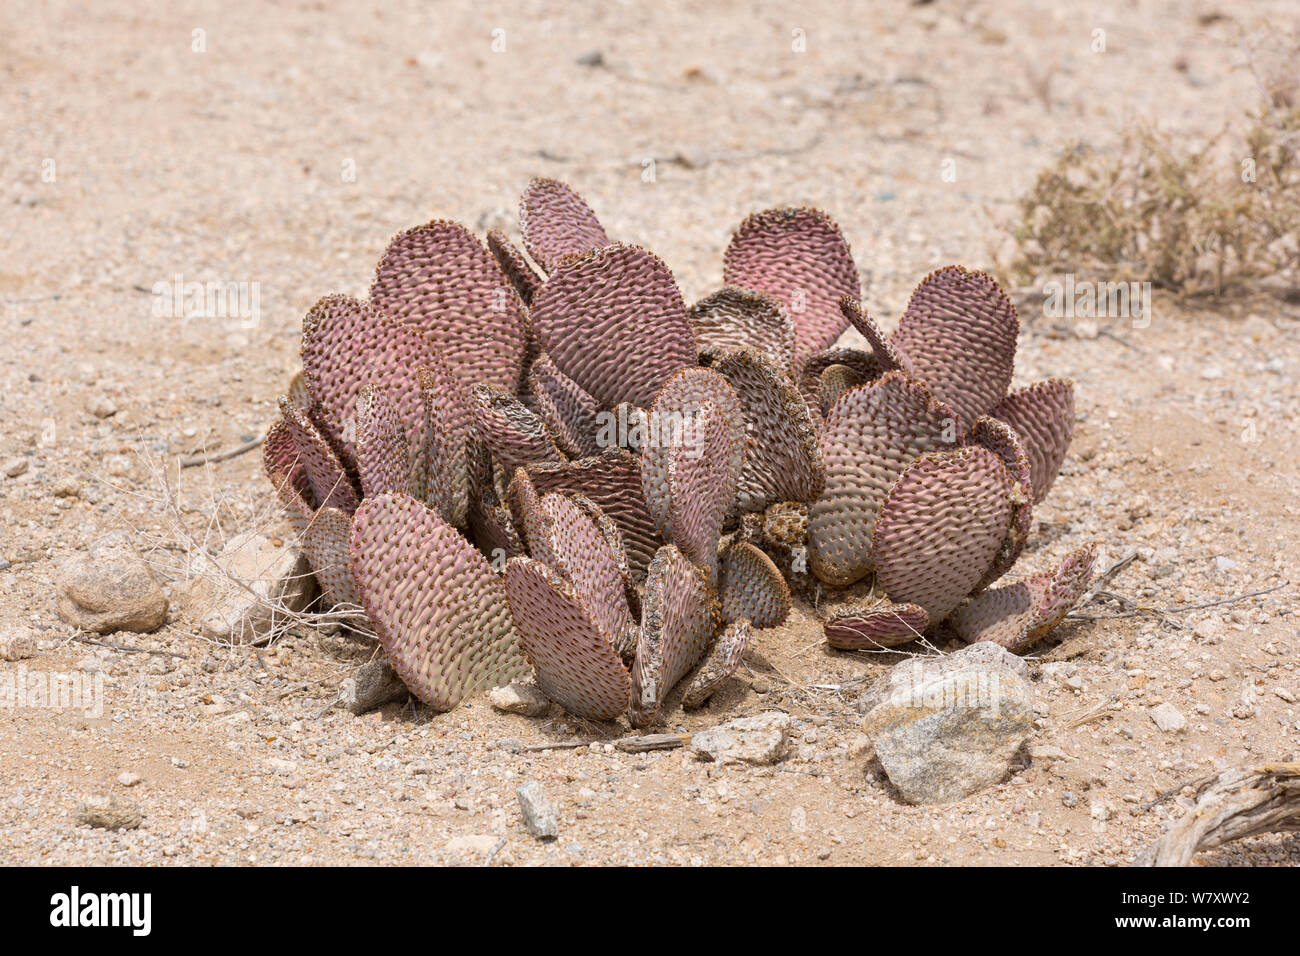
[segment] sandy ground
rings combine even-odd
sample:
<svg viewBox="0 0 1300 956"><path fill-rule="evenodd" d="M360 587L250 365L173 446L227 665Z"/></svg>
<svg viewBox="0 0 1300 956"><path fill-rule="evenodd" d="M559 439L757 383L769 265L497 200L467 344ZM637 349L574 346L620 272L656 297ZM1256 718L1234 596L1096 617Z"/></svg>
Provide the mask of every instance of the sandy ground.
<svg viewBox="0 0 1300 956"><path fill-rule="evenodd" d="M299 633L258 652L206 643L179 617L157 634L109 639L174 657L78 644L52 611L57 562L108 529L129 527L162 574L183 564L185 545L160 480L177 485L176 456L229 447L265 431L296 362L301 315L325 292L362 293L391 234L434 217L515 230L515 200L531 175L560 176L583 191L613 236L644 244L670 262L689 301L717 286L728 232L749 212L778 204L815 203L840 221L856 253L870 310L891 327L917 279L943 263L996 267L1013 201L1070 138L1105 149L1125 125L1150 117L1194 143L1256 102L1234 38L1269 16L1295 27L1292 3L1233 5L1144 1L1092 4L1087 14L1049 3L710 4L404 3L397 6L221 3L139 5L134 11L59 1L0 13L0 115L4 116L0 203L1 457L30 465L0 489L0 629L37 628L43 648L24 668L103 674L107 702L102 716L38 709L0 711L0 860L33 863L618 863L1126 864L1187 801L1154 797L1218 767L1296 755L1300 723L1296 586L1199 610L1066 623L1036 657L1036 748L1003 784L953 805L916 809L898 801L864 745L852 700L893 658L827 650L811 608L799 606L786 626L761 633L739 676L702 712L668 714L668 729L690 730L779 707L797 718L792 757L774 768L716 767L676 753L627 756L606 747L515 753L545 741L614 739L627 729L496 714L481 697L445 716L398 705L362 718L323 710L340 678L372 651L336 637ZM1187 308L1157 294L1151 326L1104 320L1095 337L1025 301L1017 378L1075 377L1080 415L1074 447L1019 569L1035 570L1090 539L1103 542L1103 566L1141 548L1108 589L1153 609L1209 603L1299 580L1297 309L1266 298ZM256 454L180 473L179 516L206 543L279 522ZM256 283L256 322L156 315L153 287L175 279ZM101 791L138 801L144 826L118 834L76 825L76 802ZM525 833L513 791L537 779L560 809L560 839L543 845ZM1276 835L1201 855L1200 863L1300 864L1300 838ZM1159 731L1148 711L1167 700L1188 718L1182 734ZM1106 30L1106 53L1089 52L1095 29Z"/></svg>

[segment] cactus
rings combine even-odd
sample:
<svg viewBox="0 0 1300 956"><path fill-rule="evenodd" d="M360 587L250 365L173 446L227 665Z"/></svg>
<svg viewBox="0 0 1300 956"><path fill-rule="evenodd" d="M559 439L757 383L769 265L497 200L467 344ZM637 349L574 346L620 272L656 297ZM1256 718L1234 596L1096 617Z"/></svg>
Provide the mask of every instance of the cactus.
<svg viewBox="0 0 1300 956"><path fill-rule="evenodd" d="M647 725L659 720L673 687L695 670L681 703L699 707L737 669L754 630L778 626L792 608L790 584L847 587L872 574L879 598L835 609L823 623L829 645L845 649L902 644L944 625L965 640L993 640L1020 651L1057 623L1091 581L1092 548L1076 551L1055 568L1007 586L990 587L1017 562L1032 526L1032 512L1058 473L1073 425L1073 385L1056 380L1009 392L1018 327L1014 309L990 276L950 266L921 282L894 334L886 337L861 306L856 266L837 224L816 209L771 210L746 218L725 250L722 288L688 308L667 265L640 246L612 241L585 200L564 183L539 178L520 202L521 250L499 231L481 241L455 222L435 221L398 234L380 259L367 301L333 294L320 300L303 320L302 375L293 382L265 442L264 465L322 585L324 604L359 604L409 689L433 708L448 709L471 693L533 672L544 693L577 716ZM867 350L834 346L851 325L868 340Z"/></svg>
<svg viewBox="0 0 1300 956"><path fill-rule="evenodd" d="M948 620L958 635L968 640L989 639L1020 650L1049 631L1089 586L1094 546L1072 552L1053 570L1009 589L984 590L1016 564L1032 526L1032 506L1042 501L1061 467L1073 427L1073 384L1056 379L1009 392L1019 325L1014 307L990 276L955 266L934 272L918 286L895 333L886 338L856 300L841 299L844 318L864 335L882 372L877 378L836 391L828 406L820 440L827 467L827 488L809 512L808 545L812 570L823 583L845 587L872 573L891 603L849 610L824 626L827 639L834 647L855 648L864 637L886 647ZM1043 603L1031 620L1019 620L1024 602ZM836 365L824 365L823 384Z"/></svg>

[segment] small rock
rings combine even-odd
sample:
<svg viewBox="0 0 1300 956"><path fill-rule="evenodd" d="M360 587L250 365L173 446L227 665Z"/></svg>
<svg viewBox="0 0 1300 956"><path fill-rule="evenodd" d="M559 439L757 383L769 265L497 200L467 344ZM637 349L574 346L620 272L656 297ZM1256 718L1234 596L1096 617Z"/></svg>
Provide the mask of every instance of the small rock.
<svg viewBox="0 0 1300 956"><path fill-rule="evenodd" d="M1062 805L1068 808L1073 808L1077 806L1079 802L1079 798L1074 792L1067 791L1062 794Z"/></svg>
<svg viewBox="0 0 1300 956"><path fill-rule="evenodd" d="M1038 744L1028 746L1028 751L1031 761L1049 763L1071 759L1069 754L1059 747L1045 744Z"/></svg>
<svg viewBox="0 0 1300 956"><path fill-rule="evenodd" d="M465 835L454 837L447 843L446 849L453 853L462 853L469 852L481 855L485 855L491 852L500 841L500 838L489 834L482 835Z"/></svg>
<svg viewBox="0 0 1300 956"><path fill-rule="evenodd" d="M282 542L277 545L268 537L249 531L231 538L216 558L200 553L189 561L188 573L192 582L187 597L187 615L199 625L204 636L219 641L240 644L250 643L268 635L275 624L283 621L285 613L301 611L314 596L314 584L306 557L296 545Z"/></svg>
<svg viewBox="0 0 1300 956"><path fill-rule="evenodd" d="M1193 633L1195 637L1204 640L1210 639L1218 635L1219 629L1218 624L1211 620L1207 619L1199 622L1193 627Z"/></svg>
<svg viewBox="0 0 1300 956"><path fill-rule="evenodd" d="M24 457L16 457L6 461L3 466L3 471L6 476L12 478L20 476L28 470L29 464L28 459Z"/></svg>
<svg viewBox="0 0 1300 956"><path fill-rule="evenodd" d="M489 692L488 699L491 706L499 711L533 717L543 716L549 712L551 702L534 684L517 682L501 687L494 688Z"/></svg>
<svg viewBox="0 0 1300 956"><path fill-rule="evenodd" d="M105 395L98 395L91 399L87 406L87 410L98 419L106 419L116 414L118 410L113 401Z"/></svg>
<svg viewBox="0 0 1300 956"><path fill-rule="evenodd" d="M1150 717L1160 730L1169 733L1175 733L1180 732L1186 728L1187 724L1186 718L1173 704L1166 702L1153 707L1149 712Z"/></svg>
<svg viewBox="0 0 1300 956"><path fill-rule="evenodd" d="M1216 556L1215 561L1216 569L1221 572L1231 570L1237 566L1237 561L1223 556Z"/></svg>
<svg viewBox="0 0 1300 956"><path fill-rule="evenodd" d="M168 608L168 601L149 568L132 547L125 533L120 531L95 539L85 553L74 555L64 563L59 572L58 614L65 623L89 632L108 633L120 630L146 632L154 630L164 623Z"/></svg>
<svg viewBox="0 0 1300 956"><path fill-rule="evenodd" d="M76 479L70 476L66 476L56 481L52 488L52 494L58 498L76 498L80 493L80 484Z"/></svg>
<svg viewBox="0 0 1300 956"><path fill-rule="evenodd" d="M1034 718L1033 693L1024 675L1028 669L1024 661L991 642L978 642L951 654L936 658L916 658L894 666L858 704L870 707L863 724L885 771L904 799L916 805L954 801L1000 781L1009 771L1011 760L1032 731Z"/></svg>
<svg viewBox="0 0 1300 956"><path fill-rule="evenodd" d="M359 715L390 702L407 697L410 692L386 658L379 658L362 666L353 675L340 682L338 703L354 715Z"/></svg>
<svg viewBox="0 0 1300 956"><path fill-rule="evenodd" d="M140 775L131 771L125 771L117 777L117 782L124 787L133 787L140 783L142 779Z"/></svg>
<svg viewBox="0 0 1300 956"><path fill-rule="evenodd" d="M1097 322L1089 320L1080 320L1075 324L1074 333L1078 338L1088 340L1098 339L1100 333L1100 329Z"/></svg>
<svg viewBox="0 0 1300 956"><path fill-rule="evenodd" d="M698 757L723 763L743 762L761 765L776 763L784 757L787 749L791 720L790 715L780 712L769 712L754 717L742 718L693 734L689 748Z"/></svg>
<svg viewBox="0 0 1300 956"><path fill-rule="evenodd" d="M1280 687L1275 687L1273 691L1276 696L1288 703L1294 703L1298 700L1296 694L1286 688Z"/></svg>
<svg viewBox="0 0 1300 956"><path fill-rule="evenodd" d="M38 648L38 642L35 634L28 630L24 629L11 634L0 636L0 660L9 661L17 661L35 656Z"/></svg>
<svg viewBox="0 0 1300 956"><path fill-rule="evenodd" d="M1109 805L1103 800L1099 798L1094 798L1090 804L1090 816L1093 820L1101 822L1109 821L1113 816L1113 811Z"/></svg>
<svg viewBox="0 0 1300 956"><path fill-rule="evenodd" d="M76 818L79 824L100 828L117 830L138 828L142 824L143 816L140 806L133 801L110 795L97 794L86 797L76 808Z"/></svg>
<svg viewBox="0 0 1300 956"><path fill-rule="evenodd" d="M543 792L539 784L534 781L528 781L517 788L517 794L525 825L531 835L539 839L546 840L555 839L558 835L558 825L556 809Z"/></svg>

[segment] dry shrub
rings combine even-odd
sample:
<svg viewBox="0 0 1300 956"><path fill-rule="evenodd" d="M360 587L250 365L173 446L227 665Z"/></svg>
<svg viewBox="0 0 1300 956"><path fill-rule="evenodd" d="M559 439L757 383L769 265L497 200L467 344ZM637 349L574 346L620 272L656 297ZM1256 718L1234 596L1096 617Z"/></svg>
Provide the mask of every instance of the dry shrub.
<svg viewBox="0 0 1300 956"><path fill-rule="evenodd" d="M1146 281L1181 294L1215 294L1261 283L1292 295L1300 285L1300 111L1295 64L1300 57L1300 41L1281 41L1290 55L1272 56L1280 43L1270 39L1245 46L1261 92L1259 108L1247 113L1245 137L1233 140L1226 129L1197 147L1146 124L1125 135L1117 149L1103 153L1073 142L1051 166L1041 172L1032 190L1019 201L1020 225L1013 230L1019 251L1011 269L1019 280L1029 282L1050 273L1067 272L1110 281Z"/></svg>

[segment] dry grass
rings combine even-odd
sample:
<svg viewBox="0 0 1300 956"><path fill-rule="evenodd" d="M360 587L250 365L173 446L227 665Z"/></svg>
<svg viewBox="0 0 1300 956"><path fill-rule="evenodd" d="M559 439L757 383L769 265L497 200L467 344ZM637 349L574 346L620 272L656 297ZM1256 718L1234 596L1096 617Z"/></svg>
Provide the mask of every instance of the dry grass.
<svg viewBox="0 0 1300 956"><path fill-rule="evenodd" d="M1146 124L1125 135L1117 149L1101 153L1080 142L1070 144L1018 204L1019 224L1013 231L1019 251L1010 269L1019 281L1032 282L1048 274L1071 273L1103 281L1143 281L1185 295L1219 295L1232 290L1267 287L1291 296L1300 291L1300 112L1296 63L1300 61L1300 38L1270 38L1242 44L1260 91L1260 106L1245 115L1245 133L1234 137L1226 128L1207 143L1187 143Z"/></svg>

